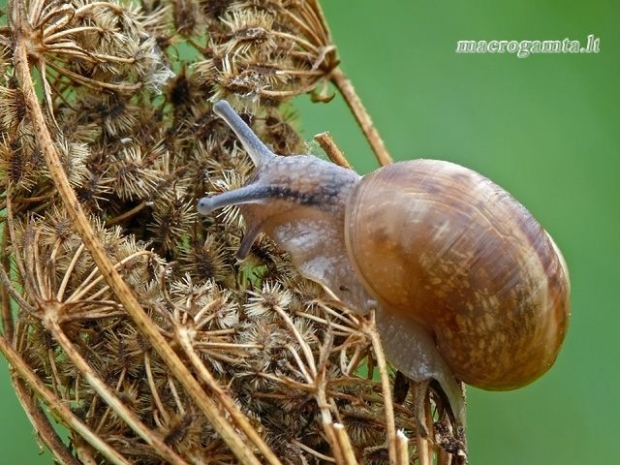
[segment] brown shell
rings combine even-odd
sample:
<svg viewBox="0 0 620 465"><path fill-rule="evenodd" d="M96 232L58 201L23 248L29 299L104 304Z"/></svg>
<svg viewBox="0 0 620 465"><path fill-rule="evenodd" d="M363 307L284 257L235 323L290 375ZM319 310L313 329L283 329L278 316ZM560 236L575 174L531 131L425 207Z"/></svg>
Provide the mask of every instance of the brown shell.
<svg viewBox="0 0 620 465"><path fill-rule="evenodd" d="M420 322L432 331L440 353L458 378L471 385L490 390L514 389L530 383L549 369L555 360L567 329L569 310L569 280L564 260L550 237L528 211L503 189L476 172L452 163L433 160L417 160L394 164L369 174L353 188L347 204L345 235L350 257L361 279L383 308Z"/></svg>

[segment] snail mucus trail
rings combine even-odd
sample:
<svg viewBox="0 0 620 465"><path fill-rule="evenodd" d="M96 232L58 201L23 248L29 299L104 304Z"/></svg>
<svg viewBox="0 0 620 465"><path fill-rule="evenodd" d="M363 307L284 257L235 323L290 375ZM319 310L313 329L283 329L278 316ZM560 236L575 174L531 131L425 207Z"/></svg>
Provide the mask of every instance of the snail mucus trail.
<svg viewBox="0 0 620 465"><path fill-rule="evenodd" d="M265 232L281 249L289 252L294 265L302 275L322 285L330 294L361 315L375 309L377 325L387 357L396 368L416 382L437 380L457 421L464 425L465 411L463 396L458 380L488 390L507 390L527 385L545 373L555 361L568 327L570 287L566 265L556 244L525 207L489 179L460 165L438 160L417 160L395 163L364 176L309 155L277 156L269 150L225 101L216 102L213 109L235 133L257 167L251 179L241 188L198 200L198 212L203 215L227 206L238 205L247 227L237 257L244 260L258 235Z"/></svg>

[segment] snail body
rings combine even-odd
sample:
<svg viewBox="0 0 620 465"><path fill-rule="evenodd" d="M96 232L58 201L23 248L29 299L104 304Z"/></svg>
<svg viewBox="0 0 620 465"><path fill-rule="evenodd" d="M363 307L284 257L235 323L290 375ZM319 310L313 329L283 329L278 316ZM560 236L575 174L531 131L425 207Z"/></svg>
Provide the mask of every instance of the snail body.
<svg viewBox="0 0 620 465"><path fill-rule="evenodd" d="M214 105L214 112L223 118L238 136L256 166L255 174L245 187L198 200L198 212L204 214L228 205L238 205L248 227L237 256L243 260L259 233L264 232L283 249L290 252L294 265L303 275L323 285L334 296L362 315L376 308L376 320L386 354L394 366L415 381L438 380L457 419L464 420L463 398L456 378L468 384L490 390L516 389L532 382L548 370L555 361L566 332L569 313L569 280L566 265L558 248L534 217L512 196L484 176L456 164L435 160L415 160L396 163L363 176L312 156L276 156L255 135L224 100Z"/></svg>

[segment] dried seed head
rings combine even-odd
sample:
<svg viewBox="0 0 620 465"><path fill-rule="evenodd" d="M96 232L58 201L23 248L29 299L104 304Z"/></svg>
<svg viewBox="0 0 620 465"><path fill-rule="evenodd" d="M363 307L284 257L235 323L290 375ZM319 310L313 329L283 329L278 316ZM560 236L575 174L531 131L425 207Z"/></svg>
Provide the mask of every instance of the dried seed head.
<svg viewBox="0 0 620 465"><path fill-rule="evenodd" d="M233 270L231 265L227 259L228 254L223 245L218 242L216 235L209 235L204 242L195 241L187 245L181 245L180 248L179 262L184 272L189 274L192 278L200 280L211 280L221 283L232 274Z"/></svg>
<svg viewBox="0 0 620 465"><path fill-rule="evenodd" d="M55 419L69 429L70 446L65 452L86 463L107 463L111 458L98 448L105 443L125 459L150 465L167 461L165 446L191 463L237 463L239 458L202 411L216 398L220 424L228 424L232 405L283 463L319 463L336 461L327 426L342 421L358 456L375 458L385 452L385 409L378 381L356 375L360 365L374 366L366 322L347 313L325 296L321 287L300 277L284 253L265 237L258 238L243 264L234 259L245 226L235 208L215 217L196 219L195 200L206 194L238 188L252 177L253 167L231 130L212 113L212 102L224 96L244 112L242 116L275 152L284 154L305 152L291 109L280 104L325 82L338 60L317 2L305 0L206 1L202 0L146 0L138 4L76 0L69 2L10 2L12 22L0 35L0 110L0 174L3 244L0 255L13 312L3 318L2 333L22 357L18 368L28 370L59 401L54 404ZM158 355L165 343L203 390L191 394L182 387L189 382ZM128 313L127 292L136 300L164 342L150 338ZM411 402L407 400L394 411L397 427L415 435ZM98 246L127 288L119 287L90 252ZM81 209L61 196L58 181L63 175L77 194ZM73 429L73 414L102 441L92 444ZM18 68L37 77L39 95L16 77ZM145 427L140 436L126 421L132 413ZM27 61L14 55L27 38ZM54 157L62 168L50 170L45 162ZM117 402L108 402L98 387L104 386ZM75 219L87 215L78 233ZM72 405L68 415L55 408ZM26 18L20 18L19 7L26 9ZM42 97L25 105L34 94ZM47 425L36 425L44 435Z"/></svg>
<svg viewBox="0 0 620 465"><path fill-rule="evenodd" d="M276 308L281 309L287 309L292 300L292 294L287 290L283 290L279 283L265 282L261 292L250 291L249 293L251 296L245 308L246 314L250 317L261 317L267 315L273 314Z"/></svg>
<svg viewBox="0 0 620 465"><path fill-rule="evenodd" d="M206 81L216 81L213 100L227 99L235 101L242 100L244 104L256 109L258 104L275 107L293 96L312 91L329 73L338 64L328 31L323 26L322 15L319 8L310 2L293 1L289 2L245 2L233 3L225 13L219 13L215 26L211 28L212 43L207 60L197 64L196 68Z"/></svg>

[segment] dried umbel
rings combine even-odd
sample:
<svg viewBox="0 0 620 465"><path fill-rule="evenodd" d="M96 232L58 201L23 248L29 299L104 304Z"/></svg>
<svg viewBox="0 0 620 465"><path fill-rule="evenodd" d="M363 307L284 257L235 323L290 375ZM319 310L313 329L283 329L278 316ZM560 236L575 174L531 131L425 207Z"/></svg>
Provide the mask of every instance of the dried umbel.
<svg viewBox="0 0 620 465"><path fill-rule="evenodd" d="M207 21L211 40L222 44L213 48L208 59L197 64L197 68L214 86L214 99L241 96L245 99L265 105L276 106L292 96L314 91L317 84L338 65L335 48L331 43L329 32L323 22L320 7L316 1L277 1L273 2L233 2L226 12L218 14L217 21Z"/></svg>
<svg viewBox="0 0 620 465"><path fill-rule="evenodd" d="M194 204L203 194L233 189L244 184L252 168L231 131L212 113L212 102L221 96L235 101L260 138L282 153L303 152L303 144L293 127L286 104L293 95L314 91L316 99L326 98L322 84L333 81L359 115L362 111L341 71L319 7L315 1L171 1L143 3L33 0L8 3L8 23L0 29L0 160L2 199L0 270L3 321L0 348L13 367L15 391L43 441L60 463L386 463L428 462L433 452L441 463L464 461L463 433L452 428L440 396L431 403L424 388L399 389L393 403L391 379L372 318L357 317L295 271L287 255L263 237L247 248L248 260L239 264L231 251L239 248L244 226L236 210L205 219L198 217ZM69 431L65 444L51 424L57 422ZM373 145L382 147L375 133Z"/></svg>

